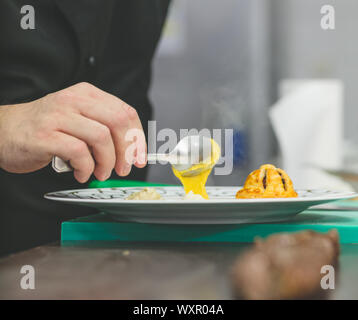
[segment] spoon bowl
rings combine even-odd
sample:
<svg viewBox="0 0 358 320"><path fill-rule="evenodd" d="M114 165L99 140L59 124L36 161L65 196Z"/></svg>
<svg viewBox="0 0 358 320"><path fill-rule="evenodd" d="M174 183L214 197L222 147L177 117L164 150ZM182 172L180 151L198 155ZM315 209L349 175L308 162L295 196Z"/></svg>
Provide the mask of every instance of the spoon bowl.
<svg viewBox="0 0 358 320"><path fill-rule="evenodd" d="M192 176L200 174L201 172L209 169L213 167L215 163L213 163L211 158L212 154L212 140L206 136L196 135L191 135L183 138L179 142L176 146L170 153L166 154L148 154L148 161L158 161L156 160L168 161L177 171L182 172L182 176Z"/></svg>

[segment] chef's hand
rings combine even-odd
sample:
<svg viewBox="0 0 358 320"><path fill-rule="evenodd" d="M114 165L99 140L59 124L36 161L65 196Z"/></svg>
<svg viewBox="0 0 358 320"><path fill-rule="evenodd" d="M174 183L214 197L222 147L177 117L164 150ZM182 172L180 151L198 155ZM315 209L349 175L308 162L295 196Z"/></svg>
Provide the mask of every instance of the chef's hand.
<svg viewBox="0 0 358 320"><path fill-rule="evenodd" d="M100 180L108 179L114 167L118 175L125 176L129 174L132 164L140 168L146 165L146 142L141 123L136 110L121 100L87 83L80 83L63 90L48 95L32 102L17 105L5 106L0 106L0 168L13 173L23 173L35 171L48 165L54 155L70 162L73 168L75 178L82 183L87 181L92 173ZM134 141L127 141L129 137L135 136ZM126 136L128 132L132 133Z"/></svg>

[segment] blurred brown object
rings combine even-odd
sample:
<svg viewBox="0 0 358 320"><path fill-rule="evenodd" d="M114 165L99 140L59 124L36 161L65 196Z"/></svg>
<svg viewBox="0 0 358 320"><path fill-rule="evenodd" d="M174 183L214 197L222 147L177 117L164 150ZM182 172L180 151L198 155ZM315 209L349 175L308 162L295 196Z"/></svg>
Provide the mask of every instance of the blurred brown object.
<svg viewBox="0 0 358 320"><path fill-rule="evenodd" d="M254 247L241 255L235 263L232 272L234 288L237 297L245 299L301 299L318 297L325 293L320 284L322 277L321 268L325 265L337 266L339 253L339 236L337 230L333 229L324 234L309 230L296 233L281 233L270 236L264 240L260 238L255 239Z"/></svg>

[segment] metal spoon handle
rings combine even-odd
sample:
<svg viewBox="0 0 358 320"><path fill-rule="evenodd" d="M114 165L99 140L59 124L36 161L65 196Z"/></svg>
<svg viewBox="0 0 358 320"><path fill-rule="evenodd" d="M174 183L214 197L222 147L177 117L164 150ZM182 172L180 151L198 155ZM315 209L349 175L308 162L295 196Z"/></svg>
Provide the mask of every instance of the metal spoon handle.
<svg viewBox="0 0 358 320"><path fill-rule="evenodd" d="M150 153L152 154L147 154L147 158L148 162L163 161L169 161L170 163L170 154L156 153Z"/></svg>
<svg viewBox="0 0 358 320"><path fill-rule="evenodd" d="M52 159L52 167L55 171L59 173L68 172L72 171L73 169L69 163L69 162L66 161L56 156L55 155Z"/></svg>
<svg viewBox="0 0 358 320"><path fill-rule="evenodd" d="M176 164L180 163L180 159L176 155L168 154L159 154L161 153L153 154L153 153L147 155L148 162L164 161L168 162L172 164ZM68 161L66 161L56 156L55 155L52 159L52 167L56 172L61 173L73 171L73 169Z"/></svg>
<svg viewBox="0 0 358 320"><path fill-rule="evenodd" d="M55 155L52 159L52 167L56 172L61 173L73 171L73 169L70 164L66 161L56 156ZM174 163L175 161L174 156L173 158L170 154L148 154L147 157L148 161L154 161L152 162L159 161L166 161L171 162L172 159Z"/></svg>

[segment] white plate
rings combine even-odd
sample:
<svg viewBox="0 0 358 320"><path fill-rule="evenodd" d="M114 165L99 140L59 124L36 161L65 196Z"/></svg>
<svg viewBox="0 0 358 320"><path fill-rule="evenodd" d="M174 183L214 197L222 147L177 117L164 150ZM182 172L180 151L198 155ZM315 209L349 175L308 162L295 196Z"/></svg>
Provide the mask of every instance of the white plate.
<svg viewBox="0 0 358 320"><path fill-rule="evenodd" d="M287 220L311 206L338 200L356 197L358 194L351 192L339 192L320 190L312 190L298 191L299 197L295 198L238 199L235 198L235 194L242 187L206 187L210 200L189 201L183 200L184 192L183 187L154 187L162 196L164 200L125 200L131 193L139 191L144 187L117 187L119 188L86 189L72 190L47 193L44 198L52 200L65 202L98 208L96 209L113 215L117 220L129 222L176 224L228 224L269 222Z"/></svg>

